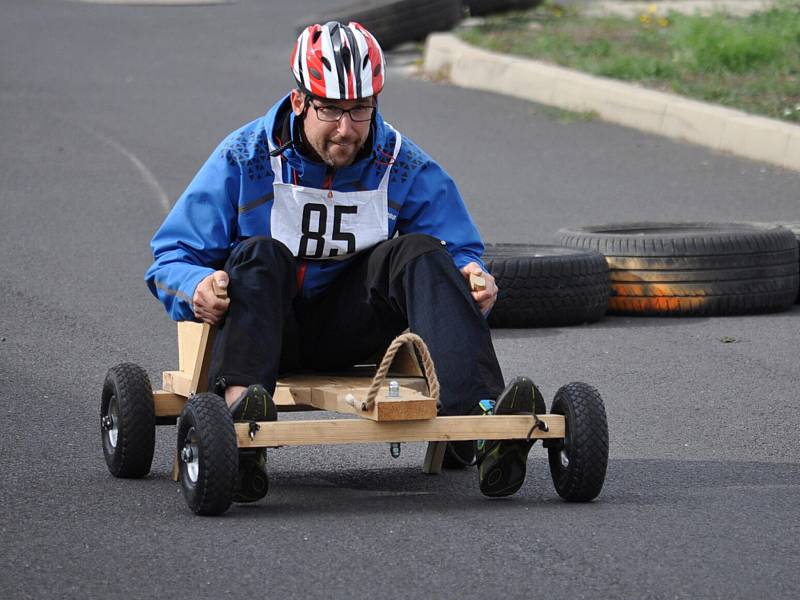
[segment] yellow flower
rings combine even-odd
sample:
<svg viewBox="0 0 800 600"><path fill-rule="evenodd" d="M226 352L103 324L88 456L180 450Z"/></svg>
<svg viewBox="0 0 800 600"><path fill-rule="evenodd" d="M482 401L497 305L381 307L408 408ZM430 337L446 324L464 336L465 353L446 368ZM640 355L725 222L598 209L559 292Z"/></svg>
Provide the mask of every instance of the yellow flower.
<svg viewBox="0 0 800 600"><path fill-rule="evenodd" d="M650 25L652 20L650 16L650 15L644 13L640 14L639 19L642 24L646 26Z"/></svg>
<svg viewBox="0 0 800 600"><path fill-rule="evenodd" d="M664 28L668 26L669 24L669 19L666 17L662 16L658 18L657 22L660 27Z"/></svg>
<svg viewBox="0 0 800 600"><path fill-rule="evenodd" d="M647 11L651 14L656 14L657 10L657 6L655 3L651 3L653 4L648 5Z"/></svg>

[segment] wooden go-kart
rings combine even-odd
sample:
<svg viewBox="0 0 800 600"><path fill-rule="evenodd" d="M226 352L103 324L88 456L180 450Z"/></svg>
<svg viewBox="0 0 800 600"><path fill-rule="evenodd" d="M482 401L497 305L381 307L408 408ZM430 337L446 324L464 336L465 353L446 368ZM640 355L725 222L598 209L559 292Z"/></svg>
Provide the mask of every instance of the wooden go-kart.
<svg viewBox="0 0 800 600"><path fill-rule="evenodd" d="M364 365L342 375L317 374L288 376L279 381L273 398L278 411L321 410L341 413L348 418L309 420L282 419L272 422L234 423L223 399L207 390L207 375L214 328L205 324L178 322L179 371L164 371L161 389L153 391L146 371L132 362L111 367L106 376L101 399L101 430L104 455L111 474L121 478L138 478L149 474L154 453L156 425L179 424L172 478L180 482L189 508L197 514L211 515L224 513L232 502L237 481L239 449L323 444L390 443L392 456L398 456L401 442L428 442L423 468L425 473L439 474L448 441L472 440L541 439L548 452L550 469L557 493L568 501L590 501L598 495L604 482L608 453L608 436L605 409L598 391L582 382L571 383L559 389L548 415L437 416L439 386L434 367L422 339L407 332L394 340L379 365Z"/></svg>

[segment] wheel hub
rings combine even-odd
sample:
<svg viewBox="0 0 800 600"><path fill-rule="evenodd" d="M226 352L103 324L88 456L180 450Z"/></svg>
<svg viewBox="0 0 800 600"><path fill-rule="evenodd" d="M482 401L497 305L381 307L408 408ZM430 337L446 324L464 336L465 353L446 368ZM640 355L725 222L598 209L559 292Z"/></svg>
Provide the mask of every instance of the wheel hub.
<svg viewBox="0 0 800 600"><path fill-rule="evenodd" d="M186 473L189 479L193 483L197 483L199 472L199 454L197 446L189 441L188 441L181 450L180 457L185 466Z"/></svg>
<svg viewBox="0 0 800 600"><path fill-rule="evenodd" d="M109 402L107 414L101 416L101 427L106 433L109 444L112 448L116 448L118 442L119 426L119 411L116 396L112 396Z"/></svg>

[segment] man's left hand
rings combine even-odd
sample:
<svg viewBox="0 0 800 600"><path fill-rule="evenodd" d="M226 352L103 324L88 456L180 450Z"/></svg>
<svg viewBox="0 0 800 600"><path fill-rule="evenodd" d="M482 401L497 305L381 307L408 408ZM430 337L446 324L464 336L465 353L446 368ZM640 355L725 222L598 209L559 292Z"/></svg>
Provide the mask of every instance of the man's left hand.
<svg viewBox="0 0 800 600"><path fill-rule="evenodd" d="M498 292L498 288L492 275L484 270L475 262L470 262L461 269L462 276L468 281L471 274L484 278L485 282L485 289L480 291L471 291L473 298L478 305L482 314L487 315L496 302Z"/></svg>

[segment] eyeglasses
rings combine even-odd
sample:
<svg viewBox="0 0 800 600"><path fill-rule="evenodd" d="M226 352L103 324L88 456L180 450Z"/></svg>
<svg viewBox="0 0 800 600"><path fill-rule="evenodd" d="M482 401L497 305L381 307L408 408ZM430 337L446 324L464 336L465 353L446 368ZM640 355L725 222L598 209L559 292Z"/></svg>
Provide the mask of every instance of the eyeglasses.
<svg viewBox="0 0 800 600"><path fill-rule="evenodd" d="M375 106L356 106L350 109L345 109L331 105L317 105L312 102L310 104L314 109L319 120L325 122L338 122L346 112L353 122L365 122L370 121L375 110Z"/></svg>

